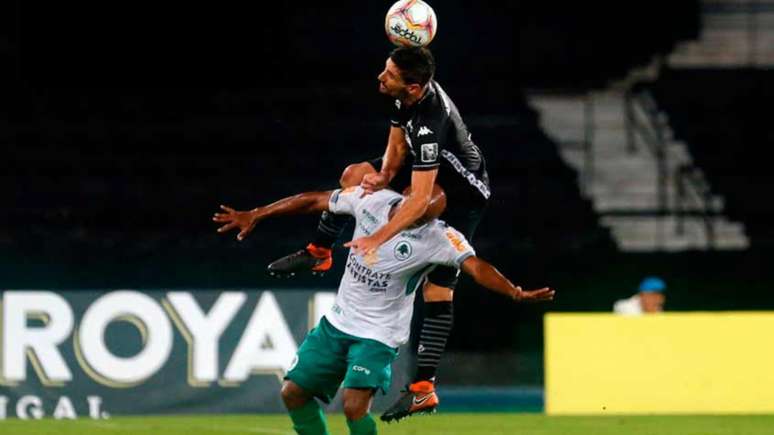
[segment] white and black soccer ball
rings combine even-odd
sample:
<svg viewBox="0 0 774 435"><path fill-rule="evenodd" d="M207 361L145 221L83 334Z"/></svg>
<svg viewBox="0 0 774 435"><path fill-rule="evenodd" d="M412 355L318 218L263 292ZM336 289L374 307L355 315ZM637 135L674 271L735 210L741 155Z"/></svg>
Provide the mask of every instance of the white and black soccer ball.
<svg viewBox="0 0 774 435"><path fill-rule="evenodd" d="M385 20L385 31L390 41L394 44L400 46L426 46L432 41L437 31L438 24L435 12L427 3L421 0L399 0L391 6L387 13Z"/></svg>

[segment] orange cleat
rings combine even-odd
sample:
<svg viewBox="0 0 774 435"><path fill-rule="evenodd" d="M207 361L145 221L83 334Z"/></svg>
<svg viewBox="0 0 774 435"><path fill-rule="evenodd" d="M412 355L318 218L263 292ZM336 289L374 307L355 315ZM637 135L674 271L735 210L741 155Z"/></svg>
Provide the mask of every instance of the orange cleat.
<svg viewBox="0 0 774 435"><path fill-rule="evenodd" d="M406 417L416 414L429 414L434 412L439 403L439 399L435 391L433 382L429 381L419 381L408 386L404 393L395 404L388 409L380 418L384 422L398 421Z"/></svg>
<svg viewBox="0 0 774 435"><path fill-rule="evenodd" d="M284 277L293 276L297 273L310 272L314 275L321 276L331 269L333 262L331 249L322 247L318 247L311 243L306 248L272 262L268 267L268 271L271 276Z"/></svg>

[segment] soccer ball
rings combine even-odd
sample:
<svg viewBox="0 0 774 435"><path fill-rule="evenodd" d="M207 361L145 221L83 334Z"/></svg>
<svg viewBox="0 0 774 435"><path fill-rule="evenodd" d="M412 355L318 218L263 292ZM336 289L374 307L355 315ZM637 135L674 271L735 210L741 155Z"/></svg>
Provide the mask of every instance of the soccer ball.
<svg viewBox="0 0 774 435"><path fill-rule="evenodd" d="M385 20L385 30L390 41L396 45L401 46L426 46L431 42L437 31L437 19L434 11L428 4L421 0L399 0L391 6L387 13Z"/></svg>

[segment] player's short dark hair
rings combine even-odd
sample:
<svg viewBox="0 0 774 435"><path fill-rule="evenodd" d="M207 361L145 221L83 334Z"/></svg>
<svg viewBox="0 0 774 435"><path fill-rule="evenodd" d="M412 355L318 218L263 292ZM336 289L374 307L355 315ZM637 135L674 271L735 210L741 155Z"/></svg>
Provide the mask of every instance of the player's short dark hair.
<svg viewBox="0 0 774 435"><path fill-rule="evenodd" d="M406 84L418 84L422 86L426 85L432 78L435 72L435 60L430 50L424 47L398 47L391 52L390 58L401 71L401 77Z"/></svg>

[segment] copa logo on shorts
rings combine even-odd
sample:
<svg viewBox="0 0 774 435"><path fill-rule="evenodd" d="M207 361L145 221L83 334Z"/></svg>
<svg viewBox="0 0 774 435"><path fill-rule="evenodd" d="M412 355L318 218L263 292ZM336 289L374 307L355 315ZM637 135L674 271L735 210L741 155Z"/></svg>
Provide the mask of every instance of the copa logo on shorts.
<svg viewBox="0 0 774 435"><path fill-rule="evenodd" d="M396 259L402 261L407 259L413 254L413 249L410 243L406 241L400 241L395 247L394 252Z"/></svg>
<svg viewBox="0 0 774 435"><path fill-rule="evenodd" d="M367 374L365 375L370 375L372 371L367 368L357 365L353 365L352 368L353 371L357 372L361 372Z"/></svg>

